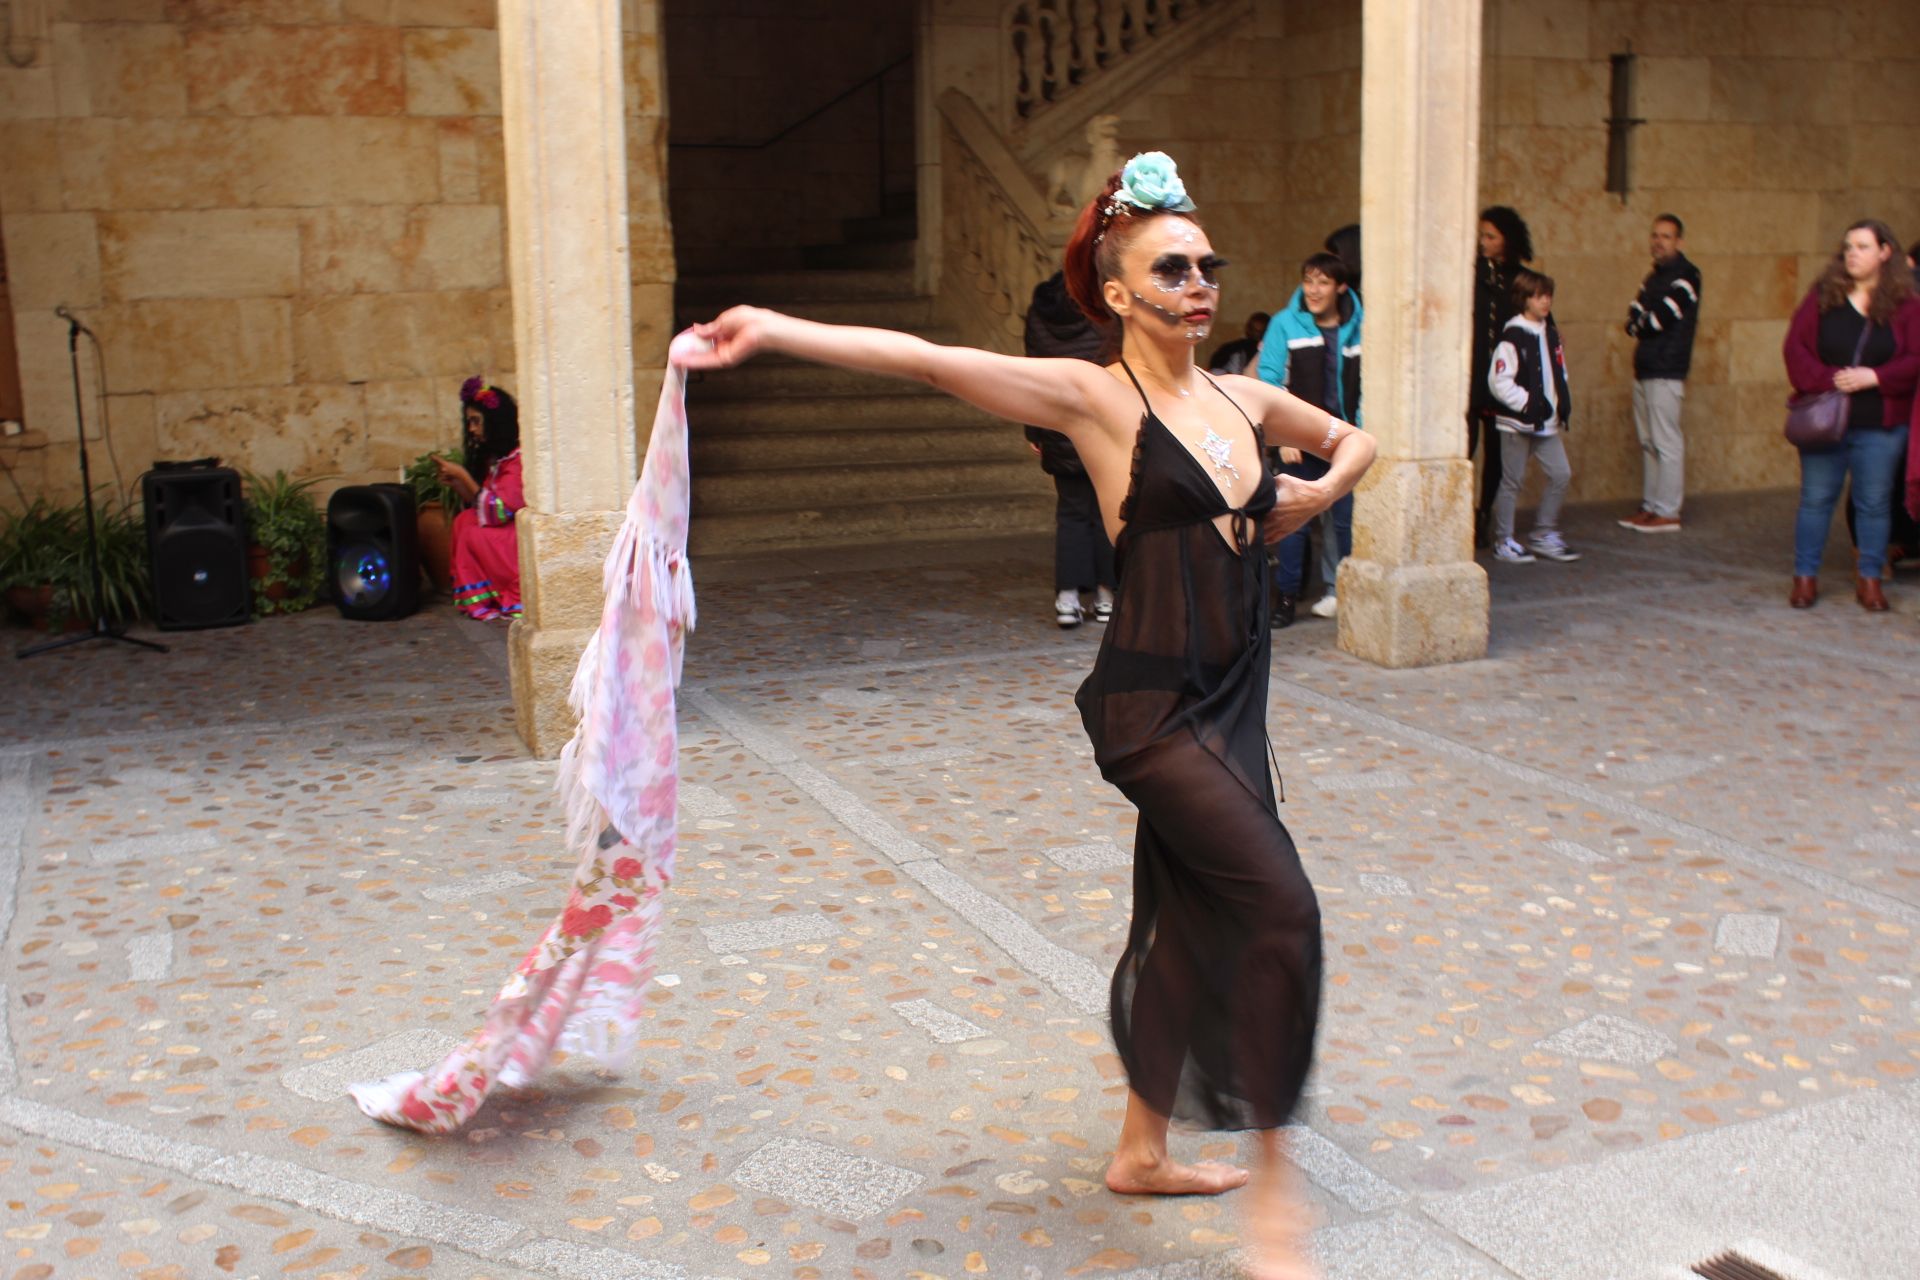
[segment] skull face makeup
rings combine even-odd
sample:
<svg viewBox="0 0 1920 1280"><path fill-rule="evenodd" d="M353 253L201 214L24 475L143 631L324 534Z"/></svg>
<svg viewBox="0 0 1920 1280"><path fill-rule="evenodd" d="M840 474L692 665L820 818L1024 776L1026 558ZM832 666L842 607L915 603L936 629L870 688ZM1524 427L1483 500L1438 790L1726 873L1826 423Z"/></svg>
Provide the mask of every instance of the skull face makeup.
<svg viewBox="0 0 1920 1280"><path fill-rule="evenodd" d="M1132 291L1130 296L1156 314L1159 319L1170 325L1185 325L1184 338L1197 341L1207 337L1211 329L1211 313L1196 315L1177 312L1152 301L1136 291Z"/></svg>
<svg viewBox="0 0 1920 1280"><path fill-rule="evenodd" d="M1155 287L1165 293L1177 293L1183 290L1194 273L1198 272L1200 286L1204 288L1218 290L1220 286L1218 271L1230 264L1224 259L1212 254L1202 257L1196 264L1185 254L1161 254L1149 268L1149 275ZM1190 232L1186 239L1191 240L1198 237Z"/></svg>

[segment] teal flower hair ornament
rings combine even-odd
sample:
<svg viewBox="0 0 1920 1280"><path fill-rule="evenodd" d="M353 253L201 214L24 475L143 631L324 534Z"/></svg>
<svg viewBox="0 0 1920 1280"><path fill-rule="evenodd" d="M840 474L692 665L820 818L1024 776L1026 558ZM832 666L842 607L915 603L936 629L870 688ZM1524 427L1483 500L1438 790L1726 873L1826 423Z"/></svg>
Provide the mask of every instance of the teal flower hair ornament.
<svg viewBox="0 0 1920 1280"><path fill-rule="evenodd" d="M1128 161L1122 172L1120 188L1115 192L1115 199L1145 211L1190 212L1195 210L1173 160L1163 152L1153 151L1138 154Z"/></svg>

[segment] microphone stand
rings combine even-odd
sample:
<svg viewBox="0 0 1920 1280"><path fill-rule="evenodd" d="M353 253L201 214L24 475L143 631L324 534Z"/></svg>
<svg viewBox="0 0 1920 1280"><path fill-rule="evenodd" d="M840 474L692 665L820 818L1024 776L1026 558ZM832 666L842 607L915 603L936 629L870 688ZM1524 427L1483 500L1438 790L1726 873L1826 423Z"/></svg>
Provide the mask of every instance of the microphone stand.
<svg viewBox="0 0 1920 1280"><path fill-rule="evenodd" d="M21 659L95 640L108 640L162 653L168 652L167 646L127 635L109 626L105 616L103 582L84 422L83 397L78 357L78 339L83 327L77 318L68 313L70 362L73 382L86 527L86 537L94 613L90 630L54 638L16 651L16 658Z"/></svg>

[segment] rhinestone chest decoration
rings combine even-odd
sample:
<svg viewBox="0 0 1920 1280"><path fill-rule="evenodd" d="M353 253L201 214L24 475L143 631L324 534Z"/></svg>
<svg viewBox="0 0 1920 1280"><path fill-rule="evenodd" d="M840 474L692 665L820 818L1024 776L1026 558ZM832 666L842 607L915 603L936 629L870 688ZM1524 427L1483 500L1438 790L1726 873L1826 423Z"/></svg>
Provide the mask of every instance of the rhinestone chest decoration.
<svg viewBox="0 0 1920 1280"><path fill-rule="evenodd" d="M1230 460L1232 442L1225 438L1210 427L1201 443L1201 447L1213 463L1216 476L1223 471L1229 473L1237 482L1240 478L1240 471Z"/></svg>

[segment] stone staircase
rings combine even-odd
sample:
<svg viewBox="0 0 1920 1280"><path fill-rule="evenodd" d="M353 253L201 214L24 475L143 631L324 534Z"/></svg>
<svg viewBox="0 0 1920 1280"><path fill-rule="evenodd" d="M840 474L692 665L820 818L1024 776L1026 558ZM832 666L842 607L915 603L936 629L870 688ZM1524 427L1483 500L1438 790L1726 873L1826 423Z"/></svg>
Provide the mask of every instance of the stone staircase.
<svg viewBox="0 0 1920 1280"><path fill-rule="evenodd" d="M1051 526L1052 489L1018 428L916 384L769 356L761 356L736 369L695 376L689 386L692 489L691 553L706 556L853 544L874 544L1044 530ZM728 305L750 301L811 319L901 329L938 341L953 340L937 323L932 299L912 291L912 242L894 237L896 219L850 225L847 243L802 250L803 267L743 274L683 276L676 300L682 324L709 318Z"/></svg>

